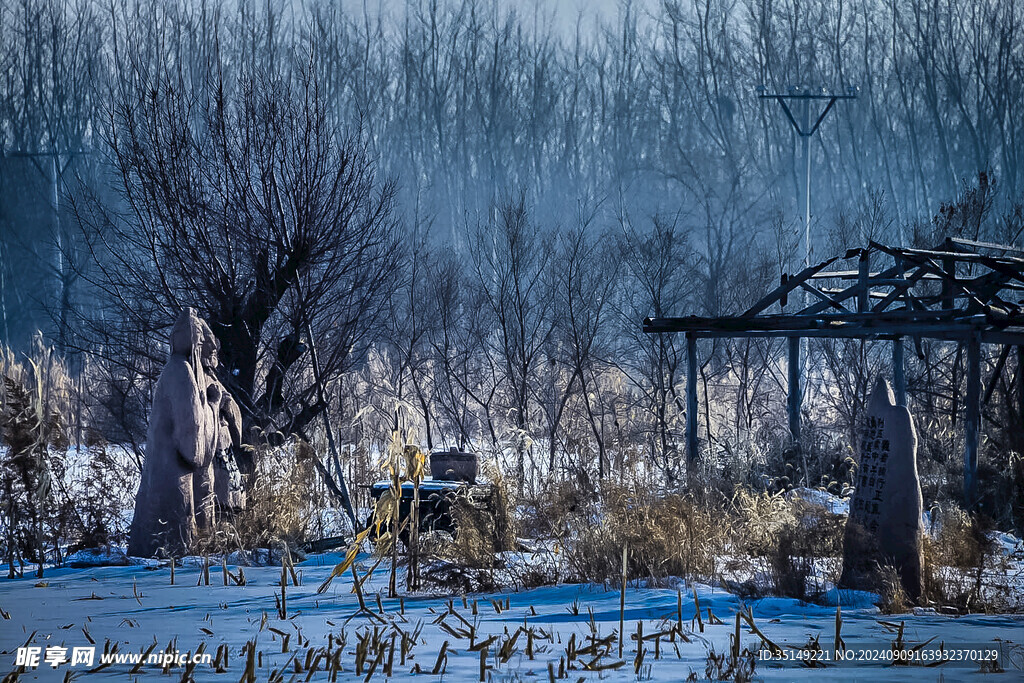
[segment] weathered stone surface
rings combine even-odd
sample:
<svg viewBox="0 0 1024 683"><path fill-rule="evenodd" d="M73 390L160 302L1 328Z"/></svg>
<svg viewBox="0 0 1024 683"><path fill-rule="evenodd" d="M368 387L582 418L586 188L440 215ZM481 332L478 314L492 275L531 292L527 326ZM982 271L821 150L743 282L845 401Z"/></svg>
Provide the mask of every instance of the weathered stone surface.
<svg viewBox="0 0 1024 683"><path fill-rule="evenodd" d="M219 366L219 342L204 321L204 339L203 366L207 376L207 396L214 424L210 448L210 464L202 470L200 483L205 497L203 509L204 519L200 520L197 511L197 520L202 528L208 518L212 524L212 514L214 510L222 516L231 516L245 507L245 495L242 477L234 455L241 445L242 419L238 404L217 378L216 371Z"/></svg>
<svg viewBox="0 0 1024 683"><path fill-rule="evenodd" d="M150 557L162 549L165 554L183 551L191 544L196 530L193 473L205 464L213 426L205 389L206 382L200 359L202 348L202 323L191 308L185 308L176 321L170 334L170 356L156 384L147 435L146 454L129 540L129 555Z"/></svg>
<svg viewBox="0 0 1024 683"><path fill-rule="evenodd" d="M210 426L203 447L203 454L193 477L193 492L195 503L196 524L199 529L208 530L214 525L216 516L215 473L214 460L219 447L220 437L220 407L226 392L216 376L216 370L219 364L219 344L211 329L205 321L200 320L202 339L202 347L200 357L203 374L201 384L205 400L205 413L204 418Z"/></svg>
<svg viewBox="0 0 1024 683"><path fill-rule="evenodd" d="M904 590L910 599L915 600L921 596L922 540L922 521L923 503L916 463L917 437L911 414L906 407L896 405L892 390L883 378L879 378L868 402L864 428L860 444L857 478L844 540L844 562L840 586L869 590L879 590L879 567L892 566L898 571Z"/></svg>
<svg viewBox="0 0 1024 683"><path fill-rule="evenodd" d="M235 456L236 452L241 444L241 432L242 418L237 404L228 392L224 391L218 415L218 439L217 448L214 454L214 467L215 489L217 506L222 514L229 517L245 508L246 501L243 478Z"/></svg>
<svg viewBox="0 0 1024 683"><path fill-rule="evenodd" d="M232 516L245 507L245 498L243 478L236 463L235 454L241 445L242 420L238 404L217 378L216 372L219 365L219 343L206 321L201 321L204 342L201 361L205 375L206 395L209 418L212 424L209 441L206 445L206 456L194 476L194 495L196 502L196 521L199 529L208 529L219 519Z"/></svg>

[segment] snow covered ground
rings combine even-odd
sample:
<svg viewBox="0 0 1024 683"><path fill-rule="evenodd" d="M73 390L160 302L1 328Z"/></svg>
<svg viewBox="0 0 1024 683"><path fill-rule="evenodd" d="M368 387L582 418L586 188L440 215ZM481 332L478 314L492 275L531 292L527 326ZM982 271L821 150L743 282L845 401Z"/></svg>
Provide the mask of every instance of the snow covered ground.
<svg viewBox="0 0 1024 683"><path fill-rule="evenodd" d="M168 565L50 569L41 584L33 578L0 581L0 675L18 669L19 647L38 647L39 667L29 667L15 680L64 680L69 671L88 681L148 680L162 675L160 664L113 663L97 671L104 648L120 653L194 653L202 645L218 664L198 663L191 672L195 680L242 680L251 651L254 680L331 680L330 661L340 666L338 681L385 680L389 669L395 679L441 681L480 681L480 644L485 644L485 678L494 681L544 681L563 670L567 680L683 681L692 674L705 681L709 650L729 654L739 610L750 608L754 626L787 657L812 656L799 649L816 637L823 652L814 656L833 660L837 609L774 597L742 603L738 597L706 585L629 586L624 611L626 640L621 658L618 651L619 591L596 585L562 585L510 593L450 597L422 594L387 600L387 576L382 566L363 587L371 614L359 614L351 574L336 579L323 595L315 592L342 555L321 553L295 566L300 586L286 586L286 619L279 619L275 595L280 597L280 567L243 567L246 585L224 585L219 563L210 568L210 586L202 585L202 569L196 559L177 568L173 586ZM754 679L770 681L865 680L972 680L981 677L979 662L953 661L937 666L893 666L889 661L901 622L903 651L928 642L914 657L934 656L941 644L948 657L973 657L996 650L1007 681L1024 679L1024 616L978 615L954 617L928 613L882 616L866 594L833 594L833 602L843 602L841 636L850 654L874 658L810 667L795 661L755 661ZM96 647L93 664L46 664L45 657L92 647ZM770 648L744 619L740 631L741 647L763 652ZM170 667L171 680L183 680L184 666ZM643 656L639 666L636 635L641 628ZM366 571L373 559L362 555L357 565ZM702 609L701 622L695 618L694 591ZM20 650L23 662L33 652ZM438 657L446 641L446 656Z"/></svg>

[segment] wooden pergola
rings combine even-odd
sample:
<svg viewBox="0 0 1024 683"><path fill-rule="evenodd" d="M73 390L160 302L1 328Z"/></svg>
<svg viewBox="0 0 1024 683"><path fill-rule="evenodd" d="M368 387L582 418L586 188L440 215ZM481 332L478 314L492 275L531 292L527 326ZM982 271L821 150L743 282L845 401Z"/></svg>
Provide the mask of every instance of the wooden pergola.
<svg viewBox="0 0 1024 683"><path fill-rule="evenodd" d="M901 248L870 242L867 248L852 250L791 275L783 275L779 286L740 315L720 317L678 317L646 318L643 324L645 333L687 333L687 449L690 462L696 459L699 447L697 425L697 339L702 338L781 337L788 338L788 419L793 442L800 443L800 339L804 337L849 338L867 340L891 340L894 389L899 405L907 405L904 369L904 338L912 339L921 356L920 342L925 338L954 342L966 346L964 503L971 508L977 503L977 465L980 439L982 402L987 402L1014 346L1018 354L1017 399L1024 416L1024 261L1022 248L951 238L932 250ZM1002 347L993 375L982 395L981 344L994 344ZM785 311L790 302L803 304L793 314Z"/></svg>

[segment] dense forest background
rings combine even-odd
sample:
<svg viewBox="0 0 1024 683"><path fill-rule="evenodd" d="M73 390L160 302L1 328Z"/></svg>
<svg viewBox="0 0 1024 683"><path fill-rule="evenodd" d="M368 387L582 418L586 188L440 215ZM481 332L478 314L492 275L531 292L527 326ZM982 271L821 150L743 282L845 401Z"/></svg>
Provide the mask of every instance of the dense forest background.
<svg viewBox="0 0 1024 683"><path fill-rule="evenodd" d="M149 393L165 352L166 330L180 305L196 305L223 343L224 381L239 398L248 427L317 439L327 415L349 451L339 466L358 479L399 427L427 447L468 446L493 452L510 478L535 491L553 478L582 481L638 469L672 487L684 474L683 340L642 334L645 315L734 314L803 265L800 141L776 104L756 95L796 87L859 95L837 104L812 140L812 263L869 241L932 247L949 235L1021 245L1024 136L1024 7L1014 0L692 1L633 6L557 24L542 10L518 10L483 0L410 2L381 12L342 2L136 2L132 0L3 0L0 11L0 341L26 351L36 330L66 359L77 387L77 428L136 446L144 439ZM809 347L804 450L812 465L793 471L785 426L785 345L760 339L700 344L702 466L711 479L774 487L781 477L840 485L869 386L889 366L885 345L815 340ZM963 351L954 344L926 343L908 359L908 393L921 430L926 497L958 490ZM1011 396L1022 379L1012 356L986 410L982 484L999 489L992 514L1021 524L1011 493L1024 486L1020 424Z"/></svg>

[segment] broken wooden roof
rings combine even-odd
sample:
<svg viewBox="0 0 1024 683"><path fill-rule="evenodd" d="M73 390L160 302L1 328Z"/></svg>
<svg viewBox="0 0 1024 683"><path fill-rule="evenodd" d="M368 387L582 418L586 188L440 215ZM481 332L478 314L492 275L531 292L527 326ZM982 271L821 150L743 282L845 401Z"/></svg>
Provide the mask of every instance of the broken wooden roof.
<svg viewBox="0 0 1024 683"><path fill-rule="evenodd" d="M886 246L872 241L866 248L849 250L841 257L831 258L791 276L783 274L780 285L740 315L719 317L665 317L644 319L645 333L686 332L698 337L836 337L874 339L907 336L962 341L974 338L983 343L1024 344L1024 250L1015 247L951 238L933 250Z"/></svg>

